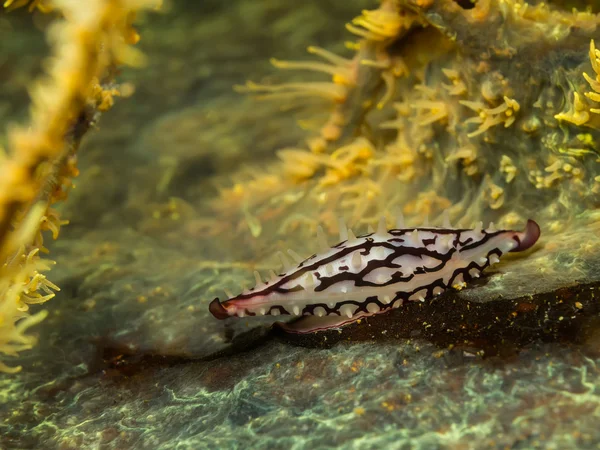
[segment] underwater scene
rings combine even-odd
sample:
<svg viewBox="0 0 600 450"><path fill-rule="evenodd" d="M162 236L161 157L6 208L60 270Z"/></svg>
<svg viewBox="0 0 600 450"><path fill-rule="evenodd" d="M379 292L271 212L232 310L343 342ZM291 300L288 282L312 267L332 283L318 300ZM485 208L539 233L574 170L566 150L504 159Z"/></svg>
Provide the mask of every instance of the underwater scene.
<svg viewBox="0 0 600 450"><path fill-rule="evenodd" d="M600 449L600 3L594 0L229 0L2 0L0 20L0 449L399 449Z"/></svg>

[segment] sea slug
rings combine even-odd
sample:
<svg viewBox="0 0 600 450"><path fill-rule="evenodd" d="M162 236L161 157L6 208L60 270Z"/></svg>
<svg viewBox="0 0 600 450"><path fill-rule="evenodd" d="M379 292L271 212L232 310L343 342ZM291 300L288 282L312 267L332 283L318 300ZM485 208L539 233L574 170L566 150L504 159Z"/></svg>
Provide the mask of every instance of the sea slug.
<svg viewBox="0 0 600 450"><path fill-rule="evenodd" d="M299 262L294 268L281 253L285 272L279 275L272 274L271 280L263 282L256 271L256 286L222 302L216 299L210 303L209 310L218 319L249 316L282 315L308 316L284 327L290 332L305 333L340 327L362 318L387 312L402 305L406 301L426 301L450 288L461 289L473 278L478 278L483 270L495 263L506 253L526 250L535 244L540 235L540 228L534 220L528 220L524 231L495 230L492 223L486 230L481 223L474 229L452 229L446 219L444 228L425 226L406 229L401 222L396 229L387 230L382 218L377 230L357 237L346 226L341 227L340 242L330 249L320 228L318 238L322 251L303 260L292 251L288 252Z"/></svg>

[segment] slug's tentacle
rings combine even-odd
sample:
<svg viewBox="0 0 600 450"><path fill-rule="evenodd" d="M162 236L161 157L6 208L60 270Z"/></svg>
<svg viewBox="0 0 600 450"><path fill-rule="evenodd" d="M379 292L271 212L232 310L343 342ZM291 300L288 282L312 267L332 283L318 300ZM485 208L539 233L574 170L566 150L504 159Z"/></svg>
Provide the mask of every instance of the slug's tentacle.
<svg viewBox="0 0 600 450"><path fill-rule="evenodd" d="M510 252L515 252L524 251L532 247L538 240L541 234L540 226L533 220L529 219L523 232L517 233L518 239L518 246Z"/></svg>
<svg viewBox="0 0 600 450"><path fill-rule="evenodd" d="M212 315L216 318L220 320L224 320L230 316L227 311L222 305L219 299L215 298L209 305L209 310Z"/></svg>

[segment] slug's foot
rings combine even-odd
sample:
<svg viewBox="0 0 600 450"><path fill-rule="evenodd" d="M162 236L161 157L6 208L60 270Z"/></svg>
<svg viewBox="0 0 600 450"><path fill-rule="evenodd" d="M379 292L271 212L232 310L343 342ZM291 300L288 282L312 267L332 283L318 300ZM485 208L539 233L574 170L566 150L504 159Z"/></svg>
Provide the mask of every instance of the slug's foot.
<svg viewBox="0 0 600 450"><path fill-rule="evenodd" d="M322 317L314 316L306 316L290 323L276 322L272 325L288 333L301 334L308 334L333 329L337 329L371 316L376 314L364 313L360 313L350 318L335 315Z"/></svg>

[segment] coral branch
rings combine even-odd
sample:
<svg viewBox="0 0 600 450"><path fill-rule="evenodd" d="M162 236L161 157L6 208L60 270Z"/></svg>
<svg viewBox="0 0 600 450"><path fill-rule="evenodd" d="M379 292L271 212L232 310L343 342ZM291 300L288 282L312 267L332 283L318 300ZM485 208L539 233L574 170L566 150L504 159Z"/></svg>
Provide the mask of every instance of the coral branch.
<svg viewBox="0 0 600 450"><path fill-rule="evenodd" d="M114 66L122 63L137 65L142 60L140 54L129 46L139 38L130 25L137 9L159 6L152 0L87 1L65 0L39 1L30 2L30 8L37 8L43 11L51 8L62 15L62 19L51 26L48 34L54 53L49 65L48 73L31 88L32 103L30 121L27 127L15 127L8 133L9 152L0 166L0 261L6 261L0 268L0 353L12 356L32 346L35 339L24 334L28 328L44 318L43 311L31 316L27 311L29 304L43 303L53 297L58 288L40 273L49 269L51 262L39 258L39 252L44 250L41 232L49 229L56 238L63 223L49 206L65 198L72 177L77 175L75 164L75 153L83 136L99 112L109 108L116 93L113 88L105 90L100 83L110 81ZM21 0L9 0L4 6L15 8L29 3ZM0 371L16 371L20 368L11 369L0 363Z"/></svg>

